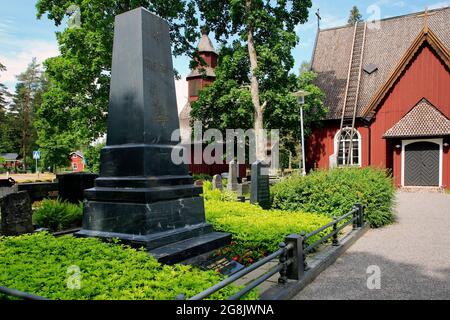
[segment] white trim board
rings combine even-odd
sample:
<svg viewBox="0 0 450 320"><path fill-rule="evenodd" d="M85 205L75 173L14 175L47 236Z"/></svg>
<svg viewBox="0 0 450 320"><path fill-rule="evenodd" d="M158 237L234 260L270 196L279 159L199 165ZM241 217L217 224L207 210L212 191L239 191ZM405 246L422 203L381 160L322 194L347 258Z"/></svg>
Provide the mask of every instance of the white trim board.
<svg viewBox="0 0 450 320"><path fill-rule="evenodd" d="M419 142L429 142L434 143L439 145L439 184L438 188L443 186L443 140L444 139L440 138L438 139L422 139L406 140L402 140L401 166L401 186L404 187L415 187L413 186L405 186L405 147L408 145Z"/></svg>

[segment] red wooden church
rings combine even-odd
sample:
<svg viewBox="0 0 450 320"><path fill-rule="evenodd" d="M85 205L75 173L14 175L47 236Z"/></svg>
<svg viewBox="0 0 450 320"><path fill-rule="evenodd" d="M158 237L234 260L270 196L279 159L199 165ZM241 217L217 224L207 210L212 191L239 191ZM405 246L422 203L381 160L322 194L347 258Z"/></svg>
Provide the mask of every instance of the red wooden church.
<svg viewBox="0 0 450 320"><path fill-rule="evenodd" d="M359 23L355 26L348 26L318 31L311 69L318 74L317 84L326 93L326 102L329 112L321 127L315 129L307 147L307 165L309 169L337 167L345 165L381 167L391 169L398 187L423 186L450 188L450 53L450 8L435 10L381 20L378 26L371 23Z"/></svg>

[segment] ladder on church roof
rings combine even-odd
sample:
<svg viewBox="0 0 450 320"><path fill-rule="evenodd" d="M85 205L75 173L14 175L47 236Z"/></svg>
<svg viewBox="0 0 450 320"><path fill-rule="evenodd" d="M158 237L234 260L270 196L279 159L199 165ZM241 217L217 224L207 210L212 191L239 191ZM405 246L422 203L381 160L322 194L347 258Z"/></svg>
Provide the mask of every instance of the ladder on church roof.
<svg viewBox="0 0 450 320"><path fill-rule="evenodd" d="M346 165L352 164L353 152L353 138L355 131L355 124L357 112L361 77L363 56L367 25L366 23L355 23L351 57L350 57L345 97L341 118L340 133L338 141L338 158L340 148L341 140L343 133L343 129L347 128L351 128L350 142L347 150L345 145L343 150L347 155L345 158L347 163L343 163Z"/></svg>

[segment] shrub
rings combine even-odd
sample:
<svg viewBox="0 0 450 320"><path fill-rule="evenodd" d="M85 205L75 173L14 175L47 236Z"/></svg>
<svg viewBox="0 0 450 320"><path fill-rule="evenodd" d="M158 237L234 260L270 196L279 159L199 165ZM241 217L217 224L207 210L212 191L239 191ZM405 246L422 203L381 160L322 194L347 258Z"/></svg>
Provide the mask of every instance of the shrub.
<svg viewBox="0 0 450 320"><path fill-rule="evenodd" d="M326 171L316 171L305 177L293 176L277 184L271 189L272 207L278 209L294 211L296 210L340 216L349 211L356 202L364 205L366 221L373 227L379 227L394 222L393 210L395 191L392 179L385 170L370 168L343 168Z"/></svg>
<svg viewBox="0 0 450 320"><path fill-rule="evenodd" d="M103 243L96 239L84 239L67 236L56 238L47 233L38 234L15 237L0 237L0 264L1 268L0 283L4 286L31 293L51 299L65 299L82 300L115 299L136 300L146 299L163 300L174 299L179 294L183 294L189 298L223 280L222 276L214 271L204 271L188 266L181 265L169 266L160 264L144 250L137 250L121 245ZM80 289L69 289L68 285L74 274L68 271L71 266L80 269ZM211 297L211 299L223 299L238 291L238 287L228 286ZM257 293L251 292L246 298L257 298Z"/></svg>
<svg viewBox="0 0 450 320"><path fill-rule="evenodd" d="M247 203L231 202L223 202L215 200L206 200L205 205L206 215L207 221L213 225L215 230L232 233L233 241L232 245L225 248L217 254L221 254L245 264L249 264L260 259L264 255L272 253L279 249L279 243L283 241L286 236L294 233L298 234L304 231L308 233L317 229L330 222L331 218L321 215L304 213L300 212L286 212L279 210L263 210L261 207ZM321 235L309 239L310 243L316 241Z"/></svg>
<svg viewBox="0 0 450 320"><path fill-rule="evenodd" d="M60 231L81 226L83 213L82 204L75 205L64 201L45 199L40 204L40 205L35 211L33 215L33 221L40 227L48 228L54 231Z"/></svg>
<svg viewBox="0 0 450 320"><path fill-rule="evenodd" d="M237 194L234 192L227 190L225 184L223 187L223 191L217 190L219 189L213 190L212 187L212 182L208 181L204 181L203 184L203 197L205 200L224 201L229 202L233 202L237 200Z"/></svg>
<svg viewBox="0 0 450 320"><path fill-rule="evenodd" d="M194 174L193 177L195 181L200 180L208 181L212 181L212 177L210 175L206 174Z"/></svg>

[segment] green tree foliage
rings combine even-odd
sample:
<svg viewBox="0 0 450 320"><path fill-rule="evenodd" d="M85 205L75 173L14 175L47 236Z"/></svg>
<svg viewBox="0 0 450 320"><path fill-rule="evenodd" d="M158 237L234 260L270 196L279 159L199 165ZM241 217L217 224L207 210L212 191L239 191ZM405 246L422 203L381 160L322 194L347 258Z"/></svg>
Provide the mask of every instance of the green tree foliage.
<svg viewBox="0 0 450 320"><path fill-rule="evenodd" d="M8 103L7 98L9 94L5 85L0 82L0 152L8 152L9 146L8 138L7 131L8 133L7 118L7 110L6 110ZM0 72L6 71L6 67L0 63Z"/></svg>
<svg viewBox="0 0 450 320"><path fill-rule="evenodd" d="M257 133L267 125L266 116L273 113L280 105L289 105L288 91L295 87L295 77L289 73L295 63L291 53L292 48L296 46L299 40L295 32L295 27L299 24L306 22L308 17L308 9L312 5L310 0L273 1L253 0L195 0L208 27L215 32L216 39L229 45L222 54L217 86L223 84L227 89L223 96L223 101L218 102L223 105L233 106L233 114L237 115L236 120L245 118L244 123L236 128L244 126L250 121L257 134L257 143L256 150L258 159L264 158L265 146ZM246 92L242 85L249 85L250 92ZM253 113L253 117L248 117L248 109ZM231 116L223 116L229 123ZM216 100L205 99L207 104ZM194 117L199 114L194 110ZM230 67L225 65L231 63Z"/></svg>
<svg viewBox="0 0 450 320"><path fill-rule="evenodd" d="M142 6L169 21L174 46L173 51L175 55L191 51L190 43L194 43L199 35L196 31L197 21L195 13L195 4L186 0L115 0L111 1L95 0L72 0L68 1L52 0L38 0L36 5L39 18L45 15L57 25L61 24L66 17L71 16L71 25L63 31L57 33L60 55L49 59L44 63L49 81L49 87L43 98L43 102L39 108L37 125L39 137L39 143L43 150L43 159L47 166L52 165L63 166L67 165L67 156L73 149L90 143L105 133L108 103L113 40L114 16L124 12Z"/></svg>
<svg viewBox="0 0 450 320"><path fill-rule="evenodd" d="M203 89L197 102L193 103L191 115L194 119L202 121L205 129L216 128L223 131L228 128L240 128L245 130L253 128L254 116L252 100L248 88L243 87L247 79L244 68L248 68L244 52L236 49L236 51L224 49L221 53L219 65L216 70L217 79L213 84ZM305 99L304 112L305 134L310 135L313 126L326 115L327 110L324 105L324 93L313 83L316 77L315 73L309 71L301 74L298 78L291 74L284 79L284 86L274 81L266 80L262 95L268 103L264 115L264 127L268 129L280 129L280 136L282 144L281 152L298 154L298 144L301 135L300 128L300 107L295 98L290 93L302 88L312 94Z"/></svg>
<svg viewBox="0 0 450 320"><path fill-rule="evenodd" d="M7 105L7 100L6 100L9 94L6 87L3 83L0 83L0 117L5 113L5 109ZM6 67L2 64L0 62L0 72L6 71Z"/></svg>
<svg viewBox="0 0 450 320"><path fill-rule="evenodd" d="M106 145L102 143L102 144L90 145L84 153L85 158L86 162L86 169L94 173L99 173L100 171L100 157L102 148Z"/></svg>
<svg viewBox="0 0 450 320"><path fill-rule="evenodd" d="M39 64L33 59L24 72L17 76L17 83L15 93L13 97L13 101L10 106L9 111L9 126L13 126L10 131L18 131L18 137L20 145L20 153L22 156L24 165L26 170L27 161L32 150L36 146L37 132L34 124L36 111L42 100L42 94L45 89L45 79Z"/></svg>
<svg viewBox="0 0 450 320"><path fill-rule="evenodd" d="M348 22L350 25L354 25L358 22L359 22L363 21L362 16L357 6L353 6L352 10L350 11L350 15L348 21Z"/></svg>
<svg viewBox="0 0 450 320"><path fill-rule="evenodd" d="M323 105L323 93L313 84L314 74L307 72L301 75L300 79L290 72L294 65L294 59L291 53L292 49L298 44L299 40L295 32L295 26L306 21L308 14L308 9L311 5L311 1L281 1L275 2L251 0L250 12L246 7L249 1L209 1L197 0L200 11L209 28L215 32L216 39L224 44L220 53L215 82L201 91L199 100L192 105L191 118L202 121L205 129L212 128L223 130L228 128L257 129L256 122L263 120L262 127L269 129L281 129L281 135L288 150L295 152L295 147L292 142L300 138L299 117L299 107L294 97L289 94L301 88L310 91L314 94L306 99L305 113L307 126L324 116L326 111ZM252 34L256 51L257 68L252 67L248 36L250 31ZM257 108L261 108L263 116L258 115ZM259 104L253 96L257 91ZM253 82L255 75L258 89Z"/></svg>

